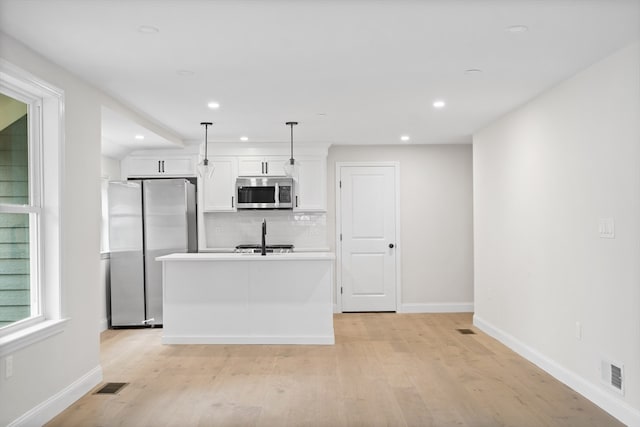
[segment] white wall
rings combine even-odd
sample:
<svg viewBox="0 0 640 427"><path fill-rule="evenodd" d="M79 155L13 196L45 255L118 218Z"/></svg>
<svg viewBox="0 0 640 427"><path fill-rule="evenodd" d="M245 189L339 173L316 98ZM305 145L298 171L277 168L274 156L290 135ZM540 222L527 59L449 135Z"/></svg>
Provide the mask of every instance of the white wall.
<svg viewBox="0 0 640 427"><path fill-rule="evenodd" d="M335 251L335 162L394 161L400 162L401 244L402 304L401 311L472 311L473 304L472 173L472 151L470 145L407 145L403 146L333 146L329 149L328 162L328 210L327 221L328 237L331 249Z"/></svg>
<svg viewBox="0 0 640 427"><path fill-rule="evenodd" d="M99 360L99 336L96 315L98 308L100 281L100 184L101 105L108 105L112 108L126 110L123 106L35 53L16 41L0 33L0 57L65 91L65 126L62 213L61 223L62 269L61 297L62 315L70 319L62 333L16 351L13 355L14 375L8 379L0 374L0 425L6 425L31 411L30 415L22 420L32 421L55 414L77 392L92 386L101 379Z"/></svg>
<svg viewBox="0 0 640 427"><path fill-rule="evenodd" d="M639 45L634 45L592 66L474 135L473 151L476 324L516 349L631 425L640 425L640 227L640 64ZM599 370L602 357L625 365L626 394L621 396L601 383ZM598 226L600 218L614 218L616 239L599 239ZM576 337L576 321L582 324L582 339Z"/></svg>
<svg viewBox="0 0 640 427"><path fill-rule="evenodd" d="M108 328L108 312L107 308L108 294L108 286L110 279L110 262L108 253L103 253L100 263L100 285L98 295L98 324L100 332ZM121 165L119 160L105 156L101 156L101 173L103 181L102 196L101 200L102 204L102 229L103 239L108 239L108 227L105 223L107 215L107 204L105 186L107 181L121 180ZM103 252L108 250L108 246L103 242L101 249Z"/></svg>
<svg viewBox="0 0 640 427"><path fill-rule="evenodd" d="M121 167L120 160L105 156L101 156L101 168L102 176L107 178L111 181L117 180L121 180Z"/></svg>

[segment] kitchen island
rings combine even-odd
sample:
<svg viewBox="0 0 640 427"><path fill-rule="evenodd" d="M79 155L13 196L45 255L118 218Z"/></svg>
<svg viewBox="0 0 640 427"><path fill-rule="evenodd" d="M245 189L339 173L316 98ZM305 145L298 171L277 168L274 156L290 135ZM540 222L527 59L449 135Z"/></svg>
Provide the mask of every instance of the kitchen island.
<svg viewBox="0 0 640 427"><path fill-rule="evenodd" d="M164 318L162 343L167 344L334 344L332 288L334 275L333 270L335 254L326 252L301 252L295 253L261 255L257 254L211 253L178 253L156 258L162 262L163 276L163 304Z"/></svg>

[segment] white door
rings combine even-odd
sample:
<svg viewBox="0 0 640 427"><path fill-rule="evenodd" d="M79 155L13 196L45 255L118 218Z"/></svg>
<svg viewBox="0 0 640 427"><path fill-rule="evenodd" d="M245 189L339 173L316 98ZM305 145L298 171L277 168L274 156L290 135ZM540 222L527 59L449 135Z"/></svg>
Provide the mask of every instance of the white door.
<svg viewBox="0 0 640 427"><path fill-rule="evenodd" d="M342 311L396 311L396 203L395 166L340 166L340 187L341 261L342 297Z"/></svg>

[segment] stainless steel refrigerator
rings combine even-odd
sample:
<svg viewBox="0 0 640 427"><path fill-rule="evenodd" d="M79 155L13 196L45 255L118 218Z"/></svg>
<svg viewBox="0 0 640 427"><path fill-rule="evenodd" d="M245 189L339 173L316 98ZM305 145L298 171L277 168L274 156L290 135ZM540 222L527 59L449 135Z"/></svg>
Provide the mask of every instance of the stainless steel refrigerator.
<svg viewBox="0 0 640 427"><path fill-rule="evenodd" d="M162 266L155 258L166 254L182 252L197 252L196 211L195 186L185 179L151 179L109 183L108 203L109 207L110 287L110 325L114 327L149 326L162 325Z"/></svg>

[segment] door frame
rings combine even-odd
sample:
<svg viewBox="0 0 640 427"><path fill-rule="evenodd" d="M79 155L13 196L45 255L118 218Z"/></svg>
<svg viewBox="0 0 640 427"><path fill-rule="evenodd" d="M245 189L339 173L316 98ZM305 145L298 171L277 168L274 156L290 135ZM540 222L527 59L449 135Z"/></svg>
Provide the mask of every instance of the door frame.
<svg viewBox="0 0 640 427"><path fill-rule="evenodd" d="M395 232L396 236L395 241L396 283L396 313L401 312L401 288L401 250L402 246L401 241L400 200L400 161L378 161L353 162L335 162L335 237L336 259L336 283L334 291L336 296L336 305L334 312L343 313L342 294L340 291L342 284L342 247L340 237L342 228L341 205L341 197L340 180L342 167L394 167L395 191Z"/></svg>

